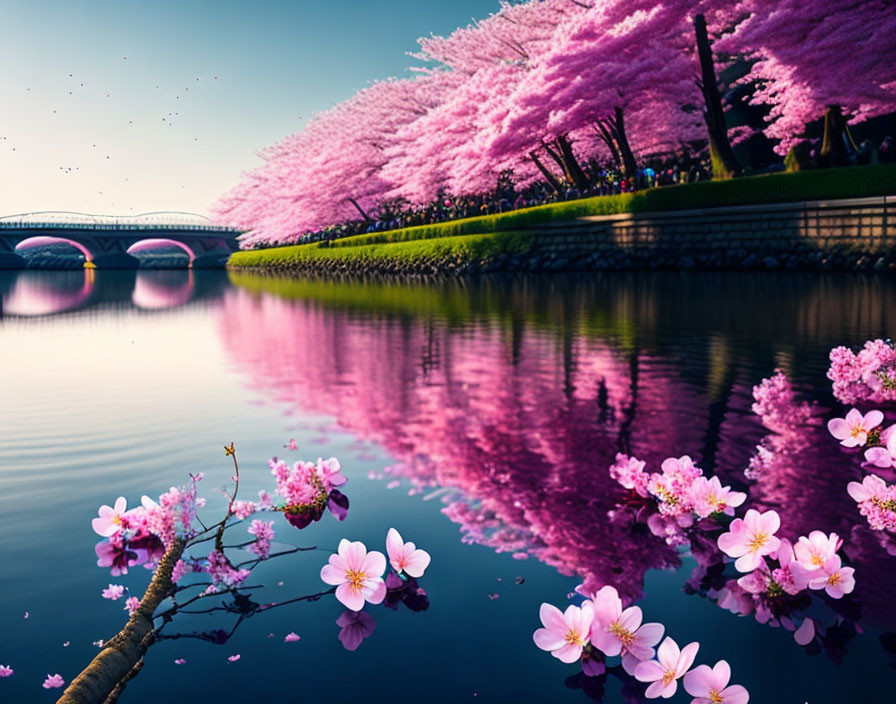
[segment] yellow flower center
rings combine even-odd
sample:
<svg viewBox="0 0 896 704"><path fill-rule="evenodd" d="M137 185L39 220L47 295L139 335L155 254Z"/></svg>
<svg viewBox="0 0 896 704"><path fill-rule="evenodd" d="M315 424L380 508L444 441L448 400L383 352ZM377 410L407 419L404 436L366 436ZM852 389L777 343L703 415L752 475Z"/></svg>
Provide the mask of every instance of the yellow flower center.
<svg viewBox="0 0 896 704"><path fill-rule="evenodd" d="M853 438L856 438L864 432L864 428L861 425L851 426L851 434Z"/></svg>
<svg viewBox="0 0 896 704"><path fill-rule="evenodd" d="M353 589L361 589L366 576L364 572L351 570L346 571L347 580Z"/></svg>
<svg viewBox="0 0 896 704"><path fill-rule="evenodd" d="M571 645L575 645L583 647L584 645L578 633L571 629L565 634L565 640L567 644Z"/></svg>
<svg viewBox="0 0 896 704"><path fill-rule="evenodd" d="M749 541L748 545L750 552L755 552L765 545L767 541L769 536L765 533L758 533L753 536L753 538Z"/></svg>
<svg viewBox="0 0 896 704"><path fill-rule="evenodd" d="M724 704L724 701L721 695L715 689L710 689L709 696L709 700L714 704Z"/></svg>
<svg viewBox="0 0 896 704"><path fill-rule="evenodd" d="M828 577L827 583L832 586L838 585L842 580L842 578L839 572L836 572Z"/></svg>
<svg viewBox="0 0 896 704"><path fill-rule="evenodd" d="M667 669L663 675L662 680L664 686L668 686L676 679L675 675L675 671Z"/></svg>
<svg viewBox="0 0 896 704"><path fill-rule="evenodd" d="M117 515L117 514L112 517L112 522L115 524L120 526L123 525L123 521L121 517L121 516Z"/></svg>
<svg viewBox="0 0 896 704"><path fill-rule="evenodd" d="M813 565L817 567L821 567L824 563L824 561L820 555L816 553L812 555L811 561Z"/></svg>
<svg viewBox="0 0 896 704"><path fill-rule="evenodd" d="M620 625L618 621L610 625L609 631L620 640L624 647L629 647L634 639L634 634Z"/></svg>

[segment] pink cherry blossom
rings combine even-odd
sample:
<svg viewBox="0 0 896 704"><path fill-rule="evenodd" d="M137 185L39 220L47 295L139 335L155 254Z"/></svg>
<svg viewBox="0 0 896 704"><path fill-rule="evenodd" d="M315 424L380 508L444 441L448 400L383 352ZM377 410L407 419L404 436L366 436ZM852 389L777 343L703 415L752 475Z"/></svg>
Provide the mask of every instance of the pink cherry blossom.
<svg viewBox="0 0 896 704"><path fill-rule="evenodd" d="M635 669L635 678L642 682L651 682L645 693L646 698L669 698L674 695L677 690L677 680L683 676L689 670L696 656L699 646L698 642L692 642L680 650L675 641L667 636L657 650L657 660L650 660L639 664Z"/></svg>
<svg viewBox="0 0 896 704"><path fill-rule="evenodd" d="M106 599L113 600L117 600L123 596L125 590L124 586L120 585L110 584L108 588L104 589L102 592L102 597Z"/></svg>
<svg viewBox="0 0 896 704"><path fill-rule="evenodd" d="M0 678L6 678L11 676L14 674L14 670L10 667L0 664Z"/></svg>
<svg viewBox="0 0 896 704"><path fill-rule="evenodd" d="M850 482L847 487L850 497L858 503L860 513L864 516L873 530L885 530L896 533L896 485L889 485L876 475L868 475L863 479L862 483Z"/></svg>
<svg viewBox="0 0 896 704"><path fill-rule="evenodd" d="M811 532L808 537L802 536L793 547L795 557L802 567L811 572L821 569L827 560L837 552L842 544L842 540L835 532L828 535L816 530Z"/></svg>
<svg viewBox="0 0 896 704"><path fill-rule="evenodd" d="M865 450L864 456L866 461L875 466L886 469L896 466L896 424L884 430L880 435L880 439L882 446L871 447Z"/></svg>
<svg viewBox="0 0 896 704"><path fill-rule="evenodd" d="M809 576L809 571L798 562L792 545L787 539L781 539L776 556L780 566L772 571L772 580L788 594L795 595L802 591L808 586Z"/></svg>
<svg viewBox="0 0 896 704"><path fill-rule="evenodd" d="M293 451L297 450L297 444L295 439L294 438L290 438L290 439L287 446L289 450Z"/></svg>
<svg viewBox="0 0 896 704"><path fill-rule="evenodd" d="M739 685L728 685L731 675L730 666L725 660L721 660L712 668L706 665L701 665L686 674L683 682L685 690L695 698L691 704L746 704L749 700L749 695L746 689Z"/></svg>
<svg viewBox="0 0 896 704"><path fill-rule="evenodd" d="M296 642L300 640L300 636L293 632L289 632L286 636L285 635L284 642Z"/></svg>
<svg viewBox="0 0 896 704"><path fill-rule="evenodd" d="M816 590L824 589L831 598L839 599L855 590L854 568L841 566L841 558L836 555L831 555L821 567L820 574L809 581L809 588Z"/></svg>
<svg viewBox="0 0 896 704"><path fill-rule="evenodd" d="M233 655L227 657L229 658L227 658L229 662L235 662L240 660L241 656L240 654L235 654Z"/></svg>
<svg viewBox="0 0 896 704"><path fill-rule="evenodd" d="M182 665L186 663L186 660L183 658L178 658L174 660L174 661L176 665Z"/></svg>
<svg viewBox="0 0 896 704"><path fill-rule="evenodd" d="M42 685L44 689L60 688L64 686L65 682L63 678L58 674L50 675L48 674L46 679Z"/></svg>
<svg viewBox="0 0 896 704"><path fill-rule="evenodd" d="M735 568L741 572L751 572L761 564L762 556L774 553L780 545L780 540L773 536L780 526L780 516L772 510L760 514L756 509L749 509L743 519L738 518L732 521L728 531L718 537L718 546L728 556L738 558L735 562Z"/></svg>
<svg viewBox="0 0 896 704"><path fill-rule="evenodd" d="M404 543L401 536L396 529L390 528L387 534L386 547L391 566L399 573L403 571L411 577L417 578L421 577L431 561L430 555L425 551L417 548L413 542Z"/></svg>
<svg viewBox="0 0 896 704"><path fill-rule="evenodd" d="M591 631L591 643L608 656L623 655L630 654L639 661L649 660L654 657L654 647L663 636L664 628L660 623L642 624L642 613L640 608L634 605L622 611L622 603L615 588L611 586L604 586L593 598L594 619Z"/></svg>
<svg viewBox="0 0 896 704"><path fill-rule="evenodd" d="M708 479L704 477L697 477L691 486L690 497L694 512L701 518L705 518L714 513L720 512L729 515L734 515L734 508L740 506L746 499L746 493L733 491L727 486L723 487L718 477L714 476Z"/></svg>
<svg viewBox="0 0 896 704"><path fill-rule="evenodd" d="M126 600L124 609L130 613L134 613L138 609L140 605L140 600L136 597L131 596Z"/></svg>
<svg viewBox="0 0 896 704"><path fill-rule="evenodd" d="M540 618L544 628L537 629L532 636L538 648L549 652L564 663L573 663L581 657L584 647L588 644L590 632L594 615L593 606L590 601L585 601L581 607L569 605L564 613L551 604L543 603L540 608Z"/></svg>
<svg viewBox="0 0 896 704"><path fill-rule="evenodd" d="M101 506L98 511L98 518L92 519L92 527L97 534L103 537L110 537L124 528L127 520L125 516L127 505L127 501L125 497L119 497L115 502L113 508L106 505Z"/></svg>
<svg viewBox="0 0 896 704"><path fill-rule="evenodd" d="M880 425L884 418L883 413L878 410L873 410L864 415L857 409L853 408L847 414L845 419L837 418L830 420L828 424L828 431L845 447L865 446L870 431Z"/></svg>
<svg viewBox="0 0 896 704"><path fill-rule="evenodd" d="M343 538L339 544L337 554L331 555L328 564L321 569L321 579L328 584L337 585L336 594L337 599L352 611L359 611L363 608L365 601L374 604L380 604L386 596L386 588L382 576L386 568L386 560L384 555L377 551L368 552L365 545L359 541L351 542Z"/></svg>

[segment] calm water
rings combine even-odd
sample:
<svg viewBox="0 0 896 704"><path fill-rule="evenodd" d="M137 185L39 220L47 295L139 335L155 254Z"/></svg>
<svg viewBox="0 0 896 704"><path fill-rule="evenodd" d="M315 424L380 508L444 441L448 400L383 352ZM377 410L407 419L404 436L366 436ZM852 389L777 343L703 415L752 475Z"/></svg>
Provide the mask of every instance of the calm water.
<svg viewBox="0 0 896 704"><path fill-rule="evenodd" d="M98 506L124 494L131 503L183 483L188 472L205 471L211 510L222 503L209 489L224 485L231 474L221 446L235 441L248 494L270 486L266 462L293 436L305 457L338 456L345 467L352 510L342 525L329 517L300 533L278 521L278 539L322 549L273 560L253 578L258 601L284 601L320 590L319 569L343 535L381 550L390 525L433 555L432 565L422 580L432 605L422 613L367 606L376 630L352 653L339 640L342 606L332 597L289 605L246 619L223 646L186 637L157 643L121 701L156 702L161 689L171 701L407 701L584 702L602 695L605 702L641 702L629 679L611 676L582 690L575 666L564 665L531 643L543 600L562 606L582 578L613 584L680 643L701 641L697 664L726 659L755 702L834 703L878 698L894 688L896 557L888 556L844 490L861 471L819 428L796 429L805 446L789 453L788 438L773 438L750 411L752 386L781 367L801 391L829 415L835 410L824 375L829 347L893 333L896 313L896 281L868 276L692 274L533 278L426 286L275 282L210 272L75 272L0 273L0 662L15 667L15 676L0 681L0 702L53 702L59 692L40 689L47 672L71 680L125 620L122 603L100 599L101 588L118 581L140 594L150 575L140 568L119 579L96 566L90 521ZM624 494L606 470L620 449L656 465L667 456L690 454L705 470L750 493L751 506L780 511L788 538L819 529L844 535L846 560L856 568L856 592L837 603L814 596L808 612L825 626L823 638L804 649L787 632L721 609L713 597L725 579L619 514L608 517ZM186 634L233 627L235 615L182 615L169 632ZM749 482L742 472L762 440L779 450L766 474ZM290 630L302 636L297 643L282 642Z"/></svg>

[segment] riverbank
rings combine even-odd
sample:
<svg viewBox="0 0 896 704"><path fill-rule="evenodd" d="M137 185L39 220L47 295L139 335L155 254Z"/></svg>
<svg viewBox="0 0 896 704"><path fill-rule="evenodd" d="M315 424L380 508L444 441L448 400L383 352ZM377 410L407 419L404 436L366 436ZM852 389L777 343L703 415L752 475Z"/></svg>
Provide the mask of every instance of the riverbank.
<svg viewBox="0 0 896 704"><path fill-rule="evenodd" d="M637 269L724 269L889 270L896 267L896 247L893 243L893 212L896 206L896 164L750 177L731 181L707 182L553 204L497 215L352 237L330 242L238 252L231 256L227 268L333 276L374 274L408 276L460 275L496 271L616 270Z"/></svg>

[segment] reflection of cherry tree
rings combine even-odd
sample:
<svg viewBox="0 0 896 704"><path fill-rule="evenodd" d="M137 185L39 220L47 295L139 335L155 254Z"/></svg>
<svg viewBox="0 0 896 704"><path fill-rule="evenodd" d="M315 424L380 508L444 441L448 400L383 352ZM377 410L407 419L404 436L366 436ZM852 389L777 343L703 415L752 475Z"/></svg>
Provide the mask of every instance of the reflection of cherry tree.
<svg viewBox="0 0 896 704"><path fill-rule="evenodd" d="M532 556L566 573L589 577L597 584L614 583L627 601L639 596L645 570L679 564L675 551L622 521L610 522L606 516L622 493L605 470L620 449L658 460L657 447L700 447L707 422L691 411L704 405L696 390L668 375L663 365L634 346L624 351L574 334L570 325L559 338L513 323L506 328L481 324L458 335L442 326L375 317L362 321L303 303L233 291L224 300L222 336L254 385L281 402L335 415L341 426L388 449L400 461L388 473L409 483L417 490L446 487L444 512L461 526L464 539L523 557ZM302 330L302 336L282 335L284 330Z"/></svg>

